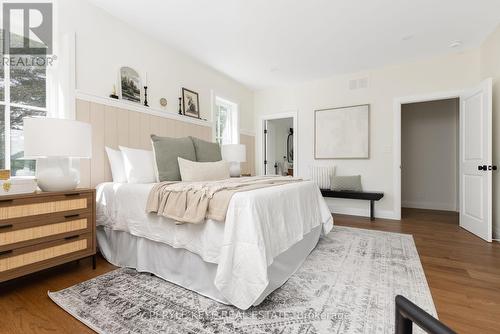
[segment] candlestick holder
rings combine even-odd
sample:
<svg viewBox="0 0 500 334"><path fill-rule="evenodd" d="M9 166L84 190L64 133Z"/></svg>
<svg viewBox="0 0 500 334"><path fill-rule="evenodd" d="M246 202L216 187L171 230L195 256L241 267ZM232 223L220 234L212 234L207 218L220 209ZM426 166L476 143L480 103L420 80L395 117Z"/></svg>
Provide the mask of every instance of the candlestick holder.
<svg viewBox="0 0 500 334"><path fill-rule="evenodd" d="M144 96L145 94L144 106L149 107L147 99L147 88L149 87L145 86L144 87Z"/></svg>
<svg viewBox="0 0 500 334"><path fill-rule="evenodd" d="M182 102L181 104L182 99L181 97L177 98L179 99L179 112L178 110L179 115L182 115L182 106L181 108Z"/></svg>
<svg viewBox="0 0 500 334"><path fill-rule="evenodd" d="M109 96L110 98L119 99L118 95L116 93L116 87L117 86L113 85L113 89L111 94Z"/></svg>

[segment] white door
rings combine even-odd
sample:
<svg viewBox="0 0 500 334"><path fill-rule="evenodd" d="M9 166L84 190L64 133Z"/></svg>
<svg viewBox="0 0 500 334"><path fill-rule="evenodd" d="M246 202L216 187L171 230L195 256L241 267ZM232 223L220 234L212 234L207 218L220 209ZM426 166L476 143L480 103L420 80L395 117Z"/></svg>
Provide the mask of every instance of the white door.
<svg viewBox="0 0 500 334"><path fill-rule="evenodd" d="M266 120L266 155L265 159L267 163L265 164L266 171L266 175L275 175L276 173L275 169L276 157L275 149L276 143L276 126L274 120Z"/></svg>
<svg viewBox="0 0 500 334"><path fill-rule="evenodd" d="M460 98L460 222L460 226L465 229L489 242L492 241L492 140L492 80L488 79L481 83L479 87L466 92Z"/></svg>
<svg viewBox="0 0 500 334"><path fill-rule="evenodd" d="M271 174L270 171L269 167L270 163L269 160L270 154L269 149L270 145L270 138L269 134L270 128L270 121L265 119L264 124L264 175L268 175Z"/></svg>

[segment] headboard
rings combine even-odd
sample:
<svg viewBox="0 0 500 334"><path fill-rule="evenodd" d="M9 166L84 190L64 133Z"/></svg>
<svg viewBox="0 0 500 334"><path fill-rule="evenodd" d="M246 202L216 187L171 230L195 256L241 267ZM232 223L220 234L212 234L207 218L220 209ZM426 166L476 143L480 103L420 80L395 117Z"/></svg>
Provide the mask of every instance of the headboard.
<svg viewBox="0 0 500 334"><path fill-rule="evenodd" d="M111 181L111 173L105 150L105 146L116 148L120 145L134 148L151 149L150 135L155 134L160 136L177 137L192 136L211 141L212 137L212 128L210 123L205 124L201 121L192 122L175 119L156 114L133 110L141 107L129 107L123 102L112 103L94 101L78 98L76 102L76 119L92 124L92 159L88 160L82 159L80 163L81 179L79 187L94 187L102 182ZM241 135L240 141L247 146L247 162L242 165L242 173L254 174L254 136Z"/></svg>

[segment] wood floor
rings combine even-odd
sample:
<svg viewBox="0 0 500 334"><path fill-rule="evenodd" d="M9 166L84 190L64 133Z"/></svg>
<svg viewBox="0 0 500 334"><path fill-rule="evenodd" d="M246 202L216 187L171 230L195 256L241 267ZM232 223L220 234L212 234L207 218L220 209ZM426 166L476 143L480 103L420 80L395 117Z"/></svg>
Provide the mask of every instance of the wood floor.
<svg viewBox="0 0 500 334"><path fill-rule="evenodd" d="M394 232L412 234L417 248L440 320L459 333L469 333L473 334L488 333L500 333L500 243L488 243L458 227L458 214L446 212L412 209L404 209L402 213L402 221L378 220L372 223L368 220L349 216L335 216L335 223L339 225Z"/></svg>
<svg viewBox="0 0 500 334"><path fill-rule="evenodd" d="M440 319L460 333L500 333L500 243L488 244L458 227L455 213L408 209L403 211L403 221L378 220L371 222L365 218L335 215L335 223L339 225L395 232L408 233L413 235ZM54 304L47 296L47 290L55 291L65 288L113 269L105 260L99 257L96 270L92 270L90 260L82 260L78 263L72 263L16 280L0 284L0 333L92 333L92 331Z"/></svg>

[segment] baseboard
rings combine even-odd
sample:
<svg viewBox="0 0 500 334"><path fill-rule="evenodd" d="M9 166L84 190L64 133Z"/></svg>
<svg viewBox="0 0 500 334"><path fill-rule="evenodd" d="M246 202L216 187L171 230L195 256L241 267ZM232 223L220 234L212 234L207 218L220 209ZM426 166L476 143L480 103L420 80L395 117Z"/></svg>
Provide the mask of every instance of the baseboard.
<svg viewBox="0 0 500 334"><path fill-rule="evenodd" d="M355 216L370 217L369 209L356 208L348 207L341 207L333 205L329 203L327 204L331 213L338 214L342 214ZM375 206L375 218L397 220L397 218L394 211L386 210L377 210L376 205Z"/></svg>
<svg viewBox="0 0 500 334"><path fill-rule="evenodd" d="M453 204L445 203L432 202L416 201L402 201L401 203L402 207L408 208L425 209L432 210L453 211L457 211L457 207Z"/></svg>

